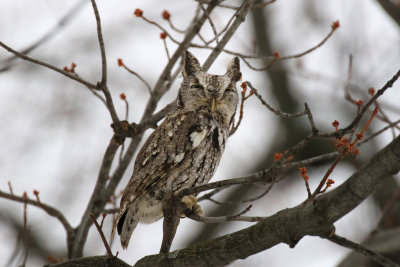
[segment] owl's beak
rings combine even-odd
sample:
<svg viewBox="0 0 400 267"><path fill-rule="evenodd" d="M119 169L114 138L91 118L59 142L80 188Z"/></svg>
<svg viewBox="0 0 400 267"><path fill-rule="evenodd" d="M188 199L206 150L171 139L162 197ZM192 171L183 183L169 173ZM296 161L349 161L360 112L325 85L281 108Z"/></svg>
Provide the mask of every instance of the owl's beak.
<svg viewBox="0 0 400 267"><path fill-rule="evenodd" d="M212 97L211 100L211 112L213 113L215 110L216 105L216 101L215 97Z"/></svg>

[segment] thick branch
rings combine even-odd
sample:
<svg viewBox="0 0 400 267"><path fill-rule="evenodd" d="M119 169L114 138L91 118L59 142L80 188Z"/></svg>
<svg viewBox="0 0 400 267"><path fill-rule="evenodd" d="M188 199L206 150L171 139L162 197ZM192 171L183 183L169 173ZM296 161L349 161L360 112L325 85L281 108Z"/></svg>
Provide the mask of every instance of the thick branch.
<svg viewBox="0 0 400 267"><path fill-rule="evenodd" d="M130 267L130 265L129 265L120 259L116 257L100 256L94 256L92 257L78 258L65 262L63 262L58 264L50 265L53 267L90 267L94 266L99 267Z"/></svg>
<svg viewBox="0 0 400 267"><path fill-rule="evenodd" d="M104 199L104 195L107 179L108 181L112 163L116 153L119 146L114 137L112 137L104 155L100 170L98 177L97 182L88 205L81 219L81 221L77 229L77 232L72 244L69 244L68 253L69 258L81 257L83 252L83 247L86 241L87 235L90 227L92 223L90 216L91 212L96 219L101 212L108 199Z"/></svg>
<svg viewBox="0 0 400 267"><path fill-rule="evenodd" d="M386 147L376 154L344 183L336 189L317 198L314 203L310 203L281 211L250 227L234 233L201 243L195 246L170 253L166 255L154 255L146 257L137 262L135 266L153 266L157 265L180 266L197 265L195 266L225 265L237 259L242 259L281 243L286 243L293 247L303 236L308 235L328 236L332 230L332 224L360 204L386 176L396 173L400 170L400 138L399 136Z"/></svg>
<svg viewBox="0 0 400 267"><path fill-rule="evenodd" d="M393 20L395 22L400 26L400 9L398 5L398 4L391 2L393 1L387 0L377 0L377 1L386 12Z"/></svg>

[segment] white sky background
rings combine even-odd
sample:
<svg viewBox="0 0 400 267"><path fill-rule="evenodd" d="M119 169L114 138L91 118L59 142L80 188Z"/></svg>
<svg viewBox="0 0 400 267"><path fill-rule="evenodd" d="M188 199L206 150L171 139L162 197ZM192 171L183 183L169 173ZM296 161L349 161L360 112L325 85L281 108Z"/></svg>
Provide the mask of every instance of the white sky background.
<svg viewBox="0 0 400 267"><path fill-rule="evenodd" d="M52 71L19 60L9 72L0 73L0 122L2 126L0 133L0 190L8 191L7 181L12 181L14 193L20 195L26 190L31 198L34 189L40 191L41 200L61 210L74 227L78 224L94 187L102 157L112 132L110 116L104 105L83 86ZM387 18L373 0L344 0L306 1L278 0L265 9L272 18L271 26L273 34L274 47L283 55L301 52L316 44L329 32L331 23L338 19L342 26L323 47L301 59L302 69L297 68L298 60L289 61L296 97L310 105L317 123L321 129L331 130L331 122L336 119L344 125L354 118L344 117L343 85L347 75L347 61L342 55L354 54L354 84L364 92L358 96L367 99L365 92L370 87L380 88L399 69L399 28ZM138 121L149 96L144 85L117 65L117 58L123 58L125 64L142 75L152 86L155 82L167 61L162 41L159 37L160 30L135 17L132 13L137 8L141 8L149 19L157 21L169 30L167 23L160 18L164 8L170 11L172 20L177 27L184 28L194 12L195 3L190 1L97 1L102 21L108 64L109 85L118 114L122 118L126 109L118 95L125 92L130 105L129 121ZM55 38L41 46L30 55L59 67L69 66L74 61L77 65L76 72L93 83L101 78L101 62L93 10L88 2L79 13ZM236 134L230 139L214 180L245 175L252 167L252 158L262 157L276 136L274 129L275 117L253 97L246 103L244 121ZM77 1L21 0L0 2L0 40L15 49L23 49L47 32ZM335 266L349 251L316 237L305 237L293 250L282 244L242 261L236 261L229 266ZM139 225L133 236L128 251L123 251L117 239L112 250L119 251L122 259L131 264L146 255L158 253L162 236L162 221L149 225ZM40 209L30 206L28 210L28 224L31 231L38 232L47 247L66 251L65 232L60 223ZM375 225L379 217L375 209L366 201L354 211L335 224L338 233L359 242ZM282 192L277 188L261 201L255 204L249 215L271 215L284 208L298 205L307 195L301 178L297 177L298 183ZM227 47L247 54L252 52L253 35L252 19L249 15ZM8 259L14 247L17 233L0 223L0 259ZM264 74L250 70L242 63L243 79L252 81L267 101L273 104ZM380 100L393 121L398 118L399 85L395 84ZM179 227L172 249L181 248L186 238L199 224L185 218ZM105 250L95 229L92 226L85 248L85 256L103 254ZM12 211L13 219L22 221L22 205L0 198L0 212ZM352 173L352 168L343 163L336 168L333 175L337 185ZM223 74L231 56L222 54L211 68L209 72ZM218 8L218 14L212 18L220 30L232 12ZM161 101L159 108L175 98L181 78L178 79ZM311 187L315 188L323 170L309 169ZM229 223L220 234L247 227L248 223ZM191 49L203 63L210 51ZM392 139L389 132L377 139L380 146L387 144ZM124 188L132 172L132 163L119 187ZM45 263L29 257L27 266L39 266ZM105 220L105 231L108 236L111 225L111 216ZM11 55L4 50L0 49L0 62ZM202 32L206 37L213 37L207 24ZM176 46L167 40L171 55ZM204 214L212 204L203 203ZM382 127L382 123L374 122L375 129ZM311 7L315 13L305 13ZM182 35L174 34L181 41ZM347 108L356 110L346 103Z"/></svg>

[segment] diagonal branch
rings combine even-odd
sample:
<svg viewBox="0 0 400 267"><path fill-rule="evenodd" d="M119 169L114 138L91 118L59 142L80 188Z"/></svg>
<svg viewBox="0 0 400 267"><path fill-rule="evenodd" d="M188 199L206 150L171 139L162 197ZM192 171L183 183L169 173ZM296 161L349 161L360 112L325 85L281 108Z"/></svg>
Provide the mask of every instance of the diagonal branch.
<svg viewBox="0 0 400 267"><path fill-rule="evenodd" d="M147 104L146 108L142 117L142 121L153 113L157 106L158 101L159 101L166 91L164 87L165 84L169 79L170 74L173 67L178 60L181 56L184 51L188 48L192 40L198 33L205 22L207 18L206 14L204 12L201 17L195 21L191 23L191 26L188 30L186 34L184 39L175 51L174 53L162 72L153 89L153 93L150 99ZM207 9L208 15L215 8L219 1L217 0L212 0L209 4Z"/></svg>
<svg viewBox="0 0 400 267"><path fill-rule="evenodd" d="M25 55L13 49L2 42L0 40L0 46L16 56L24 60L31 62L35 64L40 65L60 73L67 77L80 83L86 86L91 89L98 90L100 90L96 85L89 82L79 77L78 77L72 73L67 72L62 69L59 68L47 63Z"/></svg>
<svg viewBox="0 0 400 267"><path fill-rule="evenodd" d="M332 242L339 245L353 250L371 259L377 263L383 266L388 267L400 267L400 265L387 258L382 255L371 250L359 244L353 242L343 237L336 235L331 236L333 237L328 237L327 239Z"/></svg>
<svg viewBox="0 0 400 267"><path fill-rule="evenodd" d="M246 16L248 12L252 7L255 1L256 0L245 0L240 7L239 11L237 12L236 17L229 29L227 31L224 35L221 40L216 46L211 53L204 63L202 67L203 71L207 71L226 45L238 28L244 21Z"/></svg>
<svg viewBox="0 0 400 267"><path fill-rule="evenodd" d="M54 37L72 21L75 16L82 10L82 7L88 2L85 0L80 0L51 28L41 37L39 39L22 50L20 53L25 55L29 53ZM13 66L12 62L19 57L14 55L0 62L6 65L0 68L0 73L9 70Z"/></svg>
<svg viewBox="0 0 400 267"><path fill-rule="evenodd" d="M154 266L161 262L166 265L181 266L208 265L212 263L218 266L226 265L237 259L242 259L282 243L286 243L293 248L301 238L307 235L315 235L329 238L333 229L332 224L360 204L365 198L369 196L384 178L391 174L397 173L400 169L400 137L398 137L388 145L370 158L368 162L357 171L344 183L337 188L317 198L313 203L303 204L293 208L283 210L271 216L248 228L212 240L206 241L194 246L162 255L153 255L142 258L134 266Z"/></svg>

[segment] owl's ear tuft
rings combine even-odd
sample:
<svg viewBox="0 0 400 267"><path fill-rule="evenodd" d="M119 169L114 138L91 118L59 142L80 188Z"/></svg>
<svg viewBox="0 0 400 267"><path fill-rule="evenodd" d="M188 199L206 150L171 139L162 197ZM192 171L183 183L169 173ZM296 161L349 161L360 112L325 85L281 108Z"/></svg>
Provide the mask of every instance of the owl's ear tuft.
<svg viewBox="0 0 400 267"><path fill-rule="evenodd" d="M198 72L201 71L201 67L199 62L195 56L193 54L186 50L184 53L183 64L184 64L183 69L183 75L186 76L193 75Z"/></svg>
<svg viewBox="0 0 400 267"><path fill-rule="evenodd" d="M234 57L230 62L228 65L226 73L226 75L230 77L233 83L239 81L242 75L240 71L240 62L238 57Z"/></svg>

